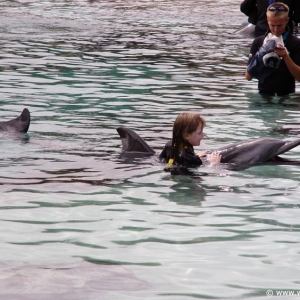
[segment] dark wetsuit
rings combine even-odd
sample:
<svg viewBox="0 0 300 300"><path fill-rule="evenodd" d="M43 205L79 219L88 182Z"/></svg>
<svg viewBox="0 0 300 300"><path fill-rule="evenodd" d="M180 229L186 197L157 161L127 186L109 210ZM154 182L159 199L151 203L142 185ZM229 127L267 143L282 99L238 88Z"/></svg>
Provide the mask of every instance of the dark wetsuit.
<svg viewBox="0 0 300 300"><path fill-rule="evenodd" d="M282 59L279 66L272 74L267 77L263 83L259 82L258 85L259 92L262 94L273 95L276 93L280 96L295 92L295 79L288 69L286 65ZM284 41L284 45L287 49L291 58L296 65L300 66L300 39L290 33ZM253 40L250 52L251 56L248 61L248 66L256 53L262 45L264 40L265 36L261 36Z"/></svg>
<svg viewBox="0 0 300 300"><path fill-rule="evenodd" d="M268 0L244 0L240 5L240 9L246 16L251 16L257 6L257 12L256 10L257 15L255 18L256 20L255 25L255 37L259 37L261 35L265 34L269 27L268 26L266 14L269 5ZM300 0L283 0L279 2L282 2L289 7L289 17L290 19L288 24L291 31L293 30L292 20L297 24L300 22Z"/></svg>
<svg viewBox="0 0 300 300"><path fill-rule="evenodd" d="M192 147L190 148L184 148L180 150L179 157L178 161L173 161L171 157L172 143L172 141L169 141L165 146L159 157L161 161L168 163L171 167L172 165L174 166L190 168L198 167L198 166L202 165L202 162L199 156L196 155Z"/></svg>

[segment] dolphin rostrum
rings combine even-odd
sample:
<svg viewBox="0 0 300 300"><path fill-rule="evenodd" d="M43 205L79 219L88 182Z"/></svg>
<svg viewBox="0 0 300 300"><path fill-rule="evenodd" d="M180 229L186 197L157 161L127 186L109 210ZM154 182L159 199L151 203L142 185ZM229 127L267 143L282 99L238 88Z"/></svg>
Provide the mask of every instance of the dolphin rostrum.
<svg viewBox="0 0 300 300"><path fill-rule="evenodd" d="M28 109L26 108L24 108L21 114L21 115L14 119L8 121L2 122L0 122L0 131L11 131L21 133L27 133L30 123L30 113Z"/></svg>
<svg viewBox="0 0 300 300"><path fill-rule="evenodd" d="M291 165L296 164L300 165L300 161L291 160L278 156L300 145L300 138L293 141L284 141L273 138L258 138L235 143L229 145L215 150L222 154L221 163L230 165L227 166L231 169L239 170L248 168L252 166L263 164L289 164ZM141 153L150 155L154 155L155 151L137 134L133 131L125 127L119 127L117 130L122 140L122 149L123 153Z"/></svg>

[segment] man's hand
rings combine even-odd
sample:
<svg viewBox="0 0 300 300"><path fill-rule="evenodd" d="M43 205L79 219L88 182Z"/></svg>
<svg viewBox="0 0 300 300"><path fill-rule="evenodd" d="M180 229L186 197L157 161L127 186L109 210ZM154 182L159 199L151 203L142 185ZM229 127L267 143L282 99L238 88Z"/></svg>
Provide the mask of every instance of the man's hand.
<svg viewBox="0 0 300 300"><path fill-rule="evenodd" d="M278 45L275 49L274 52L278 55L284 59L285 57L289 55L289 54L286 48L283 46Z"/></svg>

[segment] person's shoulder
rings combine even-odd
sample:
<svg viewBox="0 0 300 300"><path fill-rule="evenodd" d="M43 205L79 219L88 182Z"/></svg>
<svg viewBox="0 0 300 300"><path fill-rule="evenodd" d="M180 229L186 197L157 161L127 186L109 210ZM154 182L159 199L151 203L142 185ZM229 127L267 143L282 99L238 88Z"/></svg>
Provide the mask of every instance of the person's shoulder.
<svg viewBox="0 0 300 300"><path fill-rule="evenodd" d="M169 140L165 145L163 150L162 153L165 153L170 151L172 147L172 140Z"/></svg>
<svg viewBox="0 0 300 300"><path fill-rule="evenodd" d="M164 149L162 151L159 156L159 159L164 161L167 162L169 160L171 152L172 142L173 141L168 141L165 145Z"/></svg>
<svg viewBox="0 0 300 300"><path fill-rule="evenodd" d="M290 34L289 39L291 41L295 43L300 43L300 38L297 36L293 34Z"/></svg>
<svg viewBox="0 0 300 300"><path fill-rule="evenodd" d="M172 140L170 140L166 143L165 147L172 147Z"/></svg>
<svg viewBox="0 0 300 300"><path fill-rule="evenodd" d="M300 65L300 38L292 34L291 34L285 43L285 46L290 54L290 55L294 62L298 65Z"/></svg>
<svg viewBox="0 0 300 300"><path fill-rule="evenodd" d="M263 43L265 37L263 34L262 36L256 37L252 42L252 46L256 46L256 47L260 48Z"/></svg>
<svg viewBox="0 0 300 300"><path fill-rule="evenodd" d="M295 48L299 49L300 45L300 38L295 35L291 34L290 35L288 38L286 43L285 43L287 48L291 48L295 49Z"/></svg>
<svg viewBox="0 0 300 300"><path fill-rule="evenodd" d="M257 37L253 40L259 43L262 43L264 41L265 37L265 35L262 35Z"/></svg>
<svg viewBox="0 0 300 300"><path fill-rule="evenodd" d="M261 43L262 44L264 40L265 36L266 35L263 35L259 36L253 39L252 44L260 44Z"/></svg>

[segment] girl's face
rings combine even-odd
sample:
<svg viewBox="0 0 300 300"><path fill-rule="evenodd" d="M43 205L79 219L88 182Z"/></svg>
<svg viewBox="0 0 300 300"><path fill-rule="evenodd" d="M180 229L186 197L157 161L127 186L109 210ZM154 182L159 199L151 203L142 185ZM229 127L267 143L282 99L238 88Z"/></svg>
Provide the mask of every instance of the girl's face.
<svg viewBox="0 0 300 300"><path fill-rule="evenodd" d="M195 131L191 133L186 133L184 136L185 140L186 140L193 146L199 146L201 141L204 136L202 124L200 123Z"/></svg>

